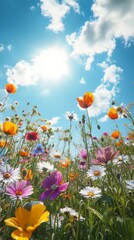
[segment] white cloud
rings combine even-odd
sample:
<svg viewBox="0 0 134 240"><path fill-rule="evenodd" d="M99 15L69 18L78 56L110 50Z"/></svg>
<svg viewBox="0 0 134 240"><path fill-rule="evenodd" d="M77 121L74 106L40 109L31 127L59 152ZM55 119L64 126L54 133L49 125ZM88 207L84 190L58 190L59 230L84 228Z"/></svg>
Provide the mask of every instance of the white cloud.
<svg viewBox="0 0 134 240"><path fill-rule="evenodd" d="M85 79L83 78L81 78L80 81L81 84L86 84Z"/></svg>
<svg viewBox="0 0 134 240"><path fill-rule="evenodd" d="M9 51L13 50L12 49L12 45L11 44L7 45L8 52Z"/></svg>
<svg viewBox="0 0 134 240"><path fill-rule="evenodd" d="M1 42L0 45L0 52L4 51L4 46Z"/></svg>
<svg viewBox="0 0 134 240"><path fill-rule="evenodd" d="M50 120L47 121L52 124L52 125L57 124L60 118L61 117L54 117Z"/></svg>
<svg viewBox="0 0 134 240"><path fill-rule="evenodd" d="M78 3L74 0L63 0L62 3L58 3L58 1L54 0L40 0L41 4L40 6L41 8L42 15L45 17L49 17L50 19L50 23L47 28L55 32L63 31L64 29L63 19L67 13L69 13L71 7L73 8L75 12L79 13L79 7Z"/></svg>
<svg viewBox="0 0 134 240"><path fill-rule="evenodd" d="M80 13L80 8L78 3L74 0L64 0L64 2L74 9L74 10L76 13Z"/></svg>
<svg viewBox="0 0 134 240"><path fill-rule="evenodd" d="M91 65L94 60L94 58L91 54L91 56L89 56L86 62L85 70L90 70L91 69Z"/></svg>
<svg viewBox="0 0 134 240"><path fill-rule="evenodd" d="M106 115L98 120L100 121L98 122L107 122L108 120L108 115Z"/></svg>
<svg viewBox="0 0 134 240"><path fill-rule="evenodd" d="M26 86L35 85L38 79L36 75L35 77L34 70L34 69L32 65L27 62L23 60L22 60L16 64L13 68L8 68L6 73L7 77L7 81L9 82L13 82L15 85Z"/></svg>
<svg viewBox="0 0 134 240"><path fill-rule="evenodd" d="M103 68L104 69L104 73L103 80L102 78L103 83L111 83L115 85L118 84L118 83L120 79L120 75L123 71L123 69L119 67L114 64L109 65L105 62L102 63L97 65Z"/></svg>
<svg viewBox="0 0 134 240"><path fill-rule="evenodd" d="M19 62L13 67L7 68L7 72L6 73L8 82L13 82L15 85L26 86L34 85L38 82L43 83L58 82L64 78L68 73L69 72L68 59L68 55L66 51L60 47L61 48L55 47L52 48L40 51L40 53L32 58L30 63L26 61L22 60ZM48 94L48 91L45 90L44 94Z"/></svg>
<svg viewBox="0 0 134 240"><path fill-rule="evenodd" d="M123 70L119 67L114 64L109 65L105 62L101 63L103 64L97 64L104 69L104 75L101 81L103 82L95 89L95 90L93 94L95 99L93 105L88 109L89 115L89 116L94 117L96 117L101 114L106 112L110 106L112 101L115 97L119 90L117 87L118 84L120 79L120 74L121 74ZM106 117L105 117L100 120L102 121L106 121Z"/></svg>
<svg viewBox="0 0 134 240"><path fill-rule="evenodd" d="M84 27L83 25L79 33L75 32L70 35L66 38L68 42L73 48L73 55L85 55L88 57L92 56L92 57L96 54L100 54L106 52L110 56L115 48L116 44L116 39L123 38L126 42L134 38L133 15L134 17L134 0L95 0L92 6L93 15L95 19L90 21L85 22Z"/></svg>
<svg viewBox="0 0 134 240"><path fill-rule="evenodd" d="M37 8L36 7L32 5L30 8L31 11L33 11Z"/></svg>
<svg viewBox="0 0 134 240"><path fill-rule="evenodd" d="M113 96L114 98L116 94L116 90L115 87L113 87L110 89L108 89L108 87L102 83L102 84L99 85L96 89L93 94L94 94L94 98L95 98L93 105L88 109L89 116L94 117L96 117L102 113L107 112L105 111L109 108L111 101L112 103Z"/></svg>

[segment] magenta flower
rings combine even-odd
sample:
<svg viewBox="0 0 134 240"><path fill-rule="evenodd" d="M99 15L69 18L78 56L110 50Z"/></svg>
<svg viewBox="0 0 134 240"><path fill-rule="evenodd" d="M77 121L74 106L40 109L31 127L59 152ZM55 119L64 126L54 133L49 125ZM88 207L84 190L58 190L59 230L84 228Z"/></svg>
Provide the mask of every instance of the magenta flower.
<svg viewBox="0 0 134 240"><path fill-rule="evenodd" d="M70 182L63 183L62 174L60 171L55 171L51 173L50 176L46 177L47 178L43 180L41 184L41 186L45 189L47 190L41 194L39 198L39 200L43 201L44 200L49 197L51 199L49 200L54 200L56 198L63 192L67 190L69 183Z"/></svg>
<svg viewBox="0 0 134 240"><path fill-rule="evenodd" d="M112 146L107 146L109 147L102 147L98 149L95 155L96 157L96 159L92 160L93 165L94 164L97 164L106 163L111 160L118 156L119 152L115 152Z"/></svg>
<svg viewBox="0 0 134 240"><path fill-rule="evenodd" d="M87 159L87 150L86 149L82 149L79 153L79 157L85 159Z"/></svg>
<svg viewBox="0 0 134 240"><path fill-rule="evenodd" d="M28 132L25 137L26 139L26 140L30 141L34 141L38 139L39 137L37 132Z"/></svg>
<svg viewBox="0 0 134 240"><path fill-rule="evenodd" d="M33 188L31 184L27 181L25 180L21 180L23 181L17 181L11 184L6 187L6 194L10 196L12 198L18 199L27 198L33 193Z"/></svg>

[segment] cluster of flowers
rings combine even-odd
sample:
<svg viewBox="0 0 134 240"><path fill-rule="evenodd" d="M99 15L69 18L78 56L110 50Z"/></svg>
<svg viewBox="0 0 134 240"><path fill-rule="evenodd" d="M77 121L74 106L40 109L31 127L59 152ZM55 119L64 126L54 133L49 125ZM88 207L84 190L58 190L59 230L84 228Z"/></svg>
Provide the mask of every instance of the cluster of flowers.
<svg viewBox="0 0 134 240"><path fill-rule="evenodd" d="M63 144L64 151L55 150L54 146L50 143L51 138L54 134L54 130L51 128L50 123L44 120L44 125L33 124L28 120L25 126L24 121L20 116L15 116L10 120L4 121L1 125L0 156L0 186L1 198L0 196L2 218L1 219L1 236L5 239L9 239L9 232L5 225L16 228L11 234L12 239L27 240L34 236L36 230L42 223L47 222L51 225L50 229L57 227L58 228L70 222L71 230L69 233L71 235L79 220L88 224L86 210L80 212L82 203L86 209L97 211L93 208L98 200L96 199L102 199L99 207L103 207L103 197L109 195L113 197L114 193L119 195L124 194L124 199L129 202L129 193L134 190L134 181L132 178L132 166L133 155L131 149L133 145L134 136L129 133L129 144L124 143L124 139L118 129L110 134L106 132L102 134L101 138L92 137L92 127L88 115L86 123L85 116L79 124L82 138L82 142L78 149L76 156L72 155L70 149L70 145L72 141L71 132L72 124L70 124L70 129L64 132L64 136L58 135L65 145ZM87 109L94 103L94 97L92 93L86 92L83 97L77 98L78 105L83 109ZM129 111L124 107L111 107L108 112L109 118L113 120L117 119L121 113L129 117ZM72 123L73 120L78 121L78 116L73 112L66 112L65 117ZM7 94L11 94L16 92L16 87L11 83L6 85ZM52 204L57 201L57 207L53 213ZM36 111L34 107L30 117L35 116ZM60 130L55 129L55 133L60 134ZM3 105L1 102L0 107L3 111ZM89 198L92 205L89 208ZM84 127L88 127L88 134ZM129 167L130 173L126 173ZM27 114L22 115L27 118ZM45 233L41 233L42 238ZM88 200L88 208L86 206ZM6 213L6 207L8 210Z"/></svg>

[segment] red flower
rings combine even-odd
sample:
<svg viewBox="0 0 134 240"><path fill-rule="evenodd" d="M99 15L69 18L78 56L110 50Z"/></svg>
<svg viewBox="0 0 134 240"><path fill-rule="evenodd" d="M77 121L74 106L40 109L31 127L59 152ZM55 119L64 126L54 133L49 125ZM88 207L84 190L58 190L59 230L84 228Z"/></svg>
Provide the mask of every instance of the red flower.
<svg viewBox="0 0 134 240"><path fill-rule="evenodd" d="M26 140L30 141L34 141L38 139L38 133L36 132L29 132L27 133L25 139L26 137Z"/></svg>

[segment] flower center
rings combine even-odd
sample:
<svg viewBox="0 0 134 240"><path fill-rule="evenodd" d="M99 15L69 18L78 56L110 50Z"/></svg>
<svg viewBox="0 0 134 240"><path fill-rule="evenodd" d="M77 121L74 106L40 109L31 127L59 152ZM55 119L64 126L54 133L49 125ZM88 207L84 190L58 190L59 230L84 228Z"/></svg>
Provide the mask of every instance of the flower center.
<svg viewBox="0 0 134 240"><path fill-rule="evenodd" d="M93 192L89 192L87 194L89 197L93 197L95 194Z"/></svg>
<svg viewBox="0 0 134 240"><path fill-rule="evenodd" d="M4 178L6 179L10 178L10 173L4 173Z"/></svg>
<svg viewBox="0 0 134 240"><path fill-rule="evenodd" d="M17 195L22 195L22 191L20 190L18 190L14 193Z"/></svg>
<svg viewBox="0 0 134 240"><path fill-rule="evenodd" d="M122 161L124 159L120 157L120 158L117 159L120 161Z"/></svg>
<svg viewBox="0 0 134 240"><path fill-rule="evenodd" d="M57 187L56 183L55 185L54 183L51 187L51 190L54 191Z"/></svg>
<svg viewBox="0 0 134 240"><path fill-rule="evenodd" d="M94 171L94 176L100 176L100 171Z"/></svg>

